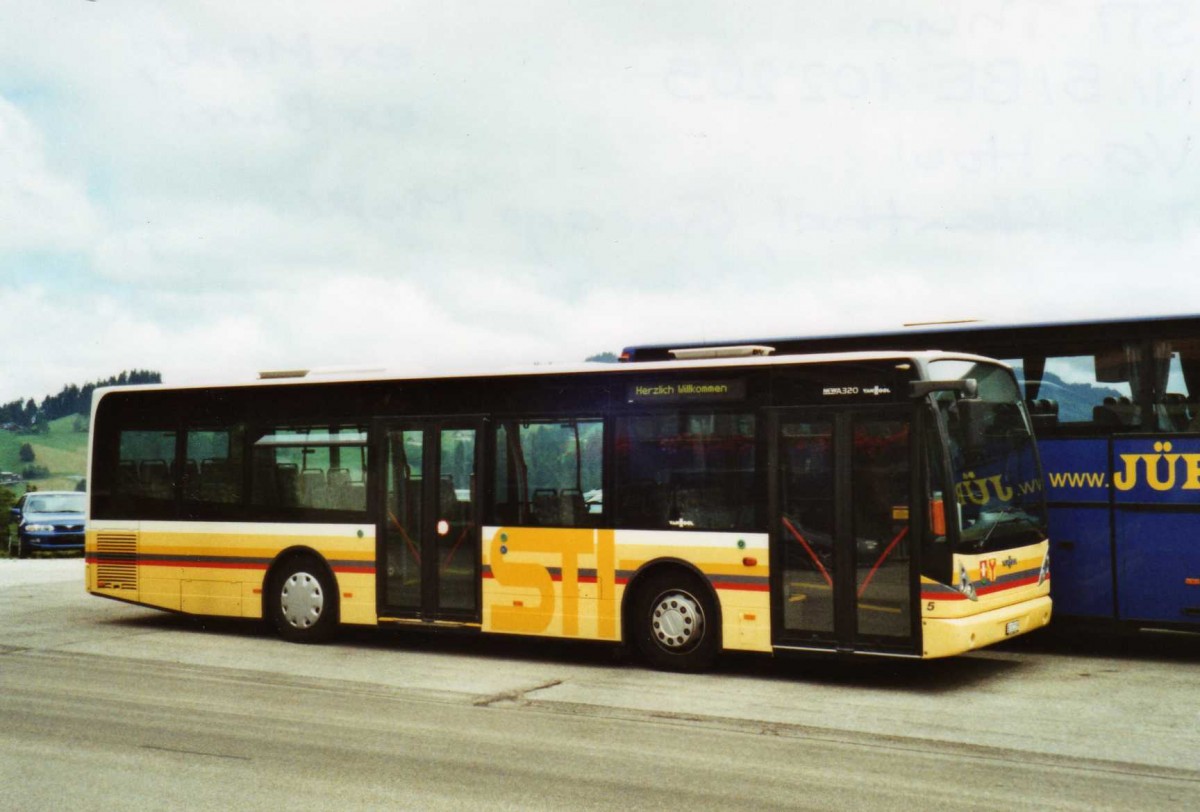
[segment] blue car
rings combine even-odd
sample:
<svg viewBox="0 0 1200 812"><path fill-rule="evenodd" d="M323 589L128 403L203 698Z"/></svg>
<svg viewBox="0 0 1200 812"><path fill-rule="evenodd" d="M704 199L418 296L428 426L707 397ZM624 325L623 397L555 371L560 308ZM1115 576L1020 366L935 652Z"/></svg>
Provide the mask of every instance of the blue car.
<svg viewBox="0 0 1200 812"><path fill-rule="evenodd" d="M9 539L9 555L23 558L36 551L82 551L84 547L84 522L86 503L86 494L82 492L48 492L28 492L21 497L11 511L17 527Z"/></svg>

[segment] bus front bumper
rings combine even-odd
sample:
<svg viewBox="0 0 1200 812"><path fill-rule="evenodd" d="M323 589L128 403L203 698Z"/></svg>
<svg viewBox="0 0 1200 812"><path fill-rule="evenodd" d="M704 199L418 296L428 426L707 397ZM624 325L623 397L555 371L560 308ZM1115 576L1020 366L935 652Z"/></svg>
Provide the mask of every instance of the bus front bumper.
<svg viewBox="0 0 1200 812"><path fill-rule="evenodd" d="M1045 626L1050 622L1052 603L1050 596L1042 596L968 617L948 619L926 618L922 620L923 643L922 648L924 658L934 658L954 655L989 646L1009 638L1018 636Z"/></svg>

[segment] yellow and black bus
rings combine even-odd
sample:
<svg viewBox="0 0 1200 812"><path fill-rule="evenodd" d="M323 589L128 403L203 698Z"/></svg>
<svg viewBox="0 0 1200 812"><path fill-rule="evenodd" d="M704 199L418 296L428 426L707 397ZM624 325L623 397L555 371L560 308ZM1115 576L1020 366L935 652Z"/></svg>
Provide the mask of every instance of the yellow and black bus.
<svg viewBox="0 0 1200 812"><path fill-rule="evenodd" d="M637 647L654 667L695 671L725 651L855 653L913 658L958 654L1044 626L1051 614L1044 494L1030 420L1010 367L981 357L927 351L760 358L753 347L725 347L669 362L446 376L265 374L262 380L216 387L139 386L99 390L93 402L86 553L88 590L96 595L187 614L266 619L289 641L327 640L340 624L391 625L624 642Z"/></svg>

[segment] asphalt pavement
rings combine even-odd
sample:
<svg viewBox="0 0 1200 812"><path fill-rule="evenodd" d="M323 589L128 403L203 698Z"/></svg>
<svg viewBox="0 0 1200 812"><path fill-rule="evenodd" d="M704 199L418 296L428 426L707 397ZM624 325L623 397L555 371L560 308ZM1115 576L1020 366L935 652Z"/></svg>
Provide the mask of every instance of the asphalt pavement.
<svg viewBox="0 0 1200 812"><path fill-rule="evenodd" d="M1154 635L1114 644L1095 638L1029 641L941 662L779 661L756 657L726 657L711 674L681 675L655 672L603 645L353 630L329 646L284 644L257 623L192 619L99 599L84 594L79 559L0 560L0 807L16 809L187 808L609 809L694 808L814 809L1189 808L1200 786L1199 644L1190 636Z"/></svg>

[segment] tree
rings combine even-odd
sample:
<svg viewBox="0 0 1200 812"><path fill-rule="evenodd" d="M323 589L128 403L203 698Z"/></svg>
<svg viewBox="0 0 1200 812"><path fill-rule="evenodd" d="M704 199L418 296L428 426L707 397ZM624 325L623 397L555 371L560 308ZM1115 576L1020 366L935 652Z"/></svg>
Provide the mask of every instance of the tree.
<svg viewBox="0 0 1200 812"><path fill-rule="evenodd" d="M19 458L21 462L27 463L31 463L35 461L36 455L30 443L25 443L20 446L19 453Z"/></svg>
<svg viewBox="0 0 1200 812"><path fill-rule="evenodd" d="M33 399L20 400L0 405L0 422L10 422L27 428L74 414L87 414L90 410L92 395L96 388L115 385L161 383L161 373L149 370L123 371L106 379L82 385L68 384L57 394L45 396L39 407Z"/></svg>
<svg viewBox="0 0 1200 812"><path fill-rule="evenodd" d="M588 362L611 363L617 363L619 360L615 354L611 352L604 352L589 357L585 359Z"/></svg>

